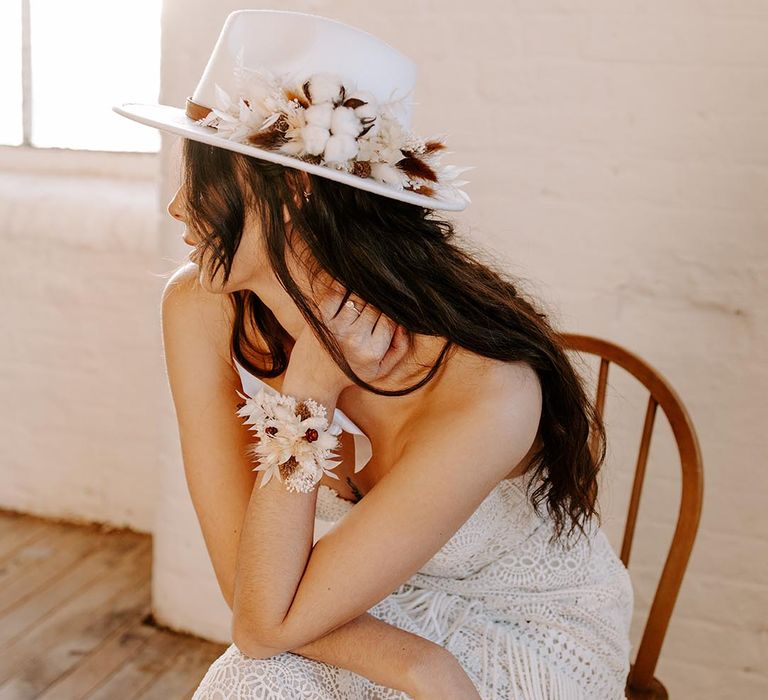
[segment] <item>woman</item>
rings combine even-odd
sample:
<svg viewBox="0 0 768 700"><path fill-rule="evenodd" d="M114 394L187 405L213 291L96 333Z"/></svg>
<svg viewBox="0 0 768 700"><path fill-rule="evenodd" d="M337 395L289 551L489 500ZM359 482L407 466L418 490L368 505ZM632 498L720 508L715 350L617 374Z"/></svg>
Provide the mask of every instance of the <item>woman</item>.
<svg viewBox="0 0 768 700"><path fill-rule="evenodd" d="M599 527L596 479L605 454L604 429L548 320L499 269L455 243L453 224L436 215L440 180L393 182L389 173L368 165L362 178L352 155L342 176L319 157L311 158L312 122L303 112L304 148L288 160L272 158L270 147L289 145L290 118L276 134L268 120L242 150L225 138L184 130L182 184L167 210L186 225L185 239L195 249L166 286L162 307L165 352L189 489L223 596L231 608L233 644L213 663L194 694L194 700L218 698L621 698L627 673L632 592L628 574ZM248 34L275 35L269 21L304 22L309 15L250 11L225 23L254 21ZM196 123L221 129L231 115L236 133L253 101L241 103L239 116L220 95L218 119ZM335 86L329 108L366 109ZM306 81L304 108L319 103L320 83ZM338 23L312 18L333 43ZM587 447L590 429L599 437L596 455ZM315 518L327 523L326 533L316 538ZM408 173L430 174L411 160Z"/></svg>

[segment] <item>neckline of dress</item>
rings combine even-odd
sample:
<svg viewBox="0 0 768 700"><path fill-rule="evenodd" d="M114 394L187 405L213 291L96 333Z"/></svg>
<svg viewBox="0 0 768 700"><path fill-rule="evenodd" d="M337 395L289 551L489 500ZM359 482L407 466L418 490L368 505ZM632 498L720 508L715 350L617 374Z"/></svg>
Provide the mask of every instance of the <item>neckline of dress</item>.
<svg viewBox="0 0 768 700"><path fill-rule="evenodd" d="M334 412L334 423L341 429L353 434L355 453L355 473L359 472L372 457L372 446L369 438L338 406ZM244 392L248 393L243 380L245 375L273 392L277 392L277 390L249 371L238 362L233 355L232 359L241 379L241 385ZM489 492L488 496L504 485L516 488L522 492L523 488L524 478L530 476L527 472L511 479L503 479ZM358 502L353 502L341 496L336 489L326 484L321 484L320 489L326 488L330 496L352 507Z"/></svg>
<svg viewBox="0 0 768 700"><path fill-rule="evenodd" d="M524 494L524 477L530 477L530 474L524 473L510 479L501 479L488 493L483 502L492 496L496 491L506 488L512 488L517 490L520 495ZM331 498L344 504L349 508L353 507L361 501L354 502L341 496L335 488L326 484L320 484L319 487L320 492L325 492Z"/></svg>

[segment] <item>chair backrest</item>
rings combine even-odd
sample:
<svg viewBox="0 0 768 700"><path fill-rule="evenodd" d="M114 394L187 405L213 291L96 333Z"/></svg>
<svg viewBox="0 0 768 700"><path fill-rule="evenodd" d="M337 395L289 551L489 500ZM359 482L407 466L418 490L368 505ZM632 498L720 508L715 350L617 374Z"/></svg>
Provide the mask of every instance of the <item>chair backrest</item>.
<svg viewBox="0 0 768 700"><path fill-rule="evenodd" d="M595 403L598 414L604 416L607 380L610 363L618 365L642 383L649 392L648 401L620 554L623 564L628 566L656 411L659 406L667 417L676 442L681 464L681 498L676 527L648 616L634 663L629 674L627 688L637 691L649 690L655 686L654 672L698 528L703 501L703 480L702 459L698 439L691 419L681 399L664 377L646 362L626 349L606 340L586 335L564 333L559 335L564 347L568 350L600 356ZM597 435L594 435L590 446L594 455Z"/></svg>

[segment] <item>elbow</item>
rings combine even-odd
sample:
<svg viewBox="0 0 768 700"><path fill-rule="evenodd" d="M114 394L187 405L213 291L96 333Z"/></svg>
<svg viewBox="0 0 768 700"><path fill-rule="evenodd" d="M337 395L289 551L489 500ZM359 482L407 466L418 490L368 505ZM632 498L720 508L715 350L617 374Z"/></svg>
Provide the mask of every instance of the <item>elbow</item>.
<svg viewBox="0 0 768 700"><path fill-rule="evenodd" d="M232 641L241 653L251 658L258 659L269 658L287 650L283 645L279 644L277 634L261 633L246 621L237 616L233 616L231 630Z"/></svg>

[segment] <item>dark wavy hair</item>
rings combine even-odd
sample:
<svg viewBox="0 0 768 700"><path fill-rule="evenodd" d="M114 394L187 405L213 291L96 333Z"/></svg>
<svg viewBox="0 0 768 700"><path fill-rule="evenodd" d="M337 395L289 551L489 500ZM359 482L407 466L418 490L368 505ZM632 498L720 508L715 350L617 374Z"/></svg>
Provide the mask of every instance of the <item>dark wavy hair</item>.
<svg viewBox="0 0 768 700"><path fill-rule="evenodd" d="M212 278L222 267L227 281L243 229L247 207L252 207L260 221L271 268L340 369L356 384L380 395L405 395L421 387L435 375L449 350L458 346L495 360L527 362L537 373L542 388L541 443L528 468L540 485L528 496L537 511L543 499L555 524L555 538L559 538L569 522L568 536L594 518L602 520L597 509L598 473L606 454L604 426L546 314L523 296L509 277L478 252L457 246L453 223L438 217L435 210L388 198L315 175L185 138L181 171L188 225L199 238L198 251L208 262L205 272ZM359 378L348 364L333 334L318 316L313 300L305 297L286 266L286 249L294 250L283 220L283 205L288 208L293 228L315 260L304 260L310 276L322 271L412 333L443 337L448 340L428 373L413 386L395 390L380 389ZM239 290L229 295L233 305L232 354L247 370L260 377L277 377L287 369L291 338L267 306L251 290ZM267 352L253 345L246 333L246 324L254 326L267 345ZM265 358L264 367L252 364L243 350ZM308 176L312 194L306 203L300 195L306 182ZM589 448L590 429L598 442L595 454Z"/></svg>

